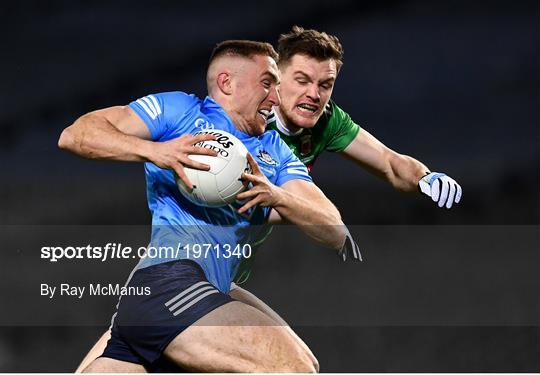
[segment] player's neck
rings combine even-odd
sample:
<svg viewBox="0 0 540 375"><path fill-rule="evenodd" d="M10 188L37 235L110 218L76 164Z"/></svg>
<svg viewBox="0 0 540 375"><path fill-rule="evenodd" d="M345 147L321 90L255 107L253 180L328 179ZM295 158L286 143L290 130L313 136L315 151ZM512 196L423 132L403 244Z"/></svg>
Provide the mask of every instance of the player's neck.
<svg viewBox="0 0 540 375"><path fill-rule="evenodd" d="M280 110L279 106L275 106L277 107L274 107L276 115L276 124L279 130L283 133L287 135L292 136L300 134L303 130L303 128L294 125L289 121L287 121Z"/></svg>
<svg viewBox="0 0 540 375"><path fill-rule="evenodd" d="M236 129L245 134L252 135L252 132L248 122L235 110L233 106L231 106L229 101L219 95L215 95L213 96L209 95L215 102L219 104L229 117L234 125Z"/></svg>

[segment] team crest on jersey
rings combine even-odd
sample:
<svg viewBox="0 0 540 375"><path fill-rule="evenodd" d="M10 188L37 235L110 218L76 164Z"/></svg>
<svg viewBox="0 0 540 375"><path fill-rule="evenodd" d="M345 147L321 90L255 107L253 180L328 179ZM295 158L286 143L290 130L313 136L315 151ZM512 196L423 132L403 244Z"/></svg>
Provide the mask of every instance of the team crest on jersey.
<svg viewBox="0 0 540 375"><path fill-rule="evenodd" d="M303 156L307 155L311 152L312 148L312 138L311 134L309 134L301 137L300 138L300 154Z"/></svg>
<svg viewBox="0 0 540 375"><path fill-rule="evenodd" d="M216 126L212 123L202 118L197 118L194 124L195 127L203 130L210 129L214 129L215 127Z"/></svg>
<svg viewBox="0 0 540 375"><path fill-rule="evenodd" d="M272 157L267 151L263 150L259 150L258 154L257 156L260 161L271 166L275 166L277 165L277 161L274 159Z"/></svg>

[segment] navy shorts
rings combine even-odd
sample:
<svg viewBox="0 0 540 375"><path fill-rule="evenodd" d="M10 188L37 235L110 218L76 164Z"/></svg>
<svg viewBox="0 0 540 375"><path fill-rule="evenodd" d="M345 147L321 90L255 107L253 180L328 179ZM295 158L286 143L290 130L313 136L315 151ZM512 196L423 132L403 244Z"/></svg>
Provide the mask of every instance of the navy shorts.
<svg viewBox="0 0 540 375"><path fill-rule="evenodd" d="M102 356L143 365L149 370L158 371L160 366L167 361L162 357L162 353L169 343L185 329L216 308L234 300L228 295L224 294L208 282L203 271L197 263L189 260L178 260L148 267L136 271L127 285L129 294L123 295L120 299L113 322L111 331L112 335Z"/></svg>

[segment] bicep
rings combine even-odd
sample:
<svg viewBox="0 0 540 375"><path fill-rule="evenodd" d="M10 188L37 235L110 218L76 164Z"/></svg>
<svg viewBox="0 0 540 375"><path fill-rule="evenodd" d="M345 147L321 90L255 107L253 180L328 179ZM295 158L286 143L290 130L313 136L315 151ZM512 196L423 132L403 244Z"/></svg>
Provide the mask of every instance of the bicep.
<svg viewBox="0 0 540 375"><path fill-rule="evenodd" d="M146 124L138 114L128 106L115 106L91 112L90 114L103 117L113 126L122 133L151 141L152 137L151 132Z"/></svg>

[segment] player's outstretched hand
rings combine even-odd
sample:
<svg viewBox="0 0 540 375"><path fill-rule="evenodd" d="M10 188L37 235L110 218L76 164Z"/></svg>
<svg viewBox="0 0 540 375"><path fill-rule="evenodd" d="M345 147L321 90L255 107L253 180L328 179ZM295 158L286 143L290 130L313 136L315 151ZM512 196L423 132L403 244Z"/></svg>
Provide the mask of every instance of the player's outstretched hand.
<svg viewBox="0 0 540 375"><path fill-rule="evenodd" d="M190 155L202 155L217 156L216 151L201 147L196 146L197 143L211 140L215 140L215 136L208 134L200 134L195 136L190 134L185 134L177 138L164 142L155 142L151 161L160 168L170 169L174 171L179 178L184 182L188 189L193 189L193 186L184 171L184 167L202 170L209 170L210 166L193 160L188 157Z"/></svg>
<svg viewBox="0 0 540 375"><path fill-rule="evenodd" d="M248 200L243 206L238 209L238 213L242 214L252 207L258 204L272 207L276 205L279 200L279 188L270 182L262 172L253 157L248 152L247 157L252 173L243 172L241 179L246 182L250 182L252 186L250 189L237 195L237 200L241 201Z"/></svg>
<svg viewBox="0 0 540 375"><path fill-rule="evenodd" d="M344 261L348 259L352 259L354 261L362 261L362 256L358 245L351 235L348 229L346 228L346 235L345 242L342 248L338 253L339 257Z"/></svg>
<svg viewBox="0 0 540 375"><path fill-rule="evenodd" d="M431 172L420 179L418 186L420 191L428 196L430 196L434 202L437 202L439 207L446 206L447 209L450 209L454 203L459 203L462 195L462 188L455 180L443 173Z"/></svg>

